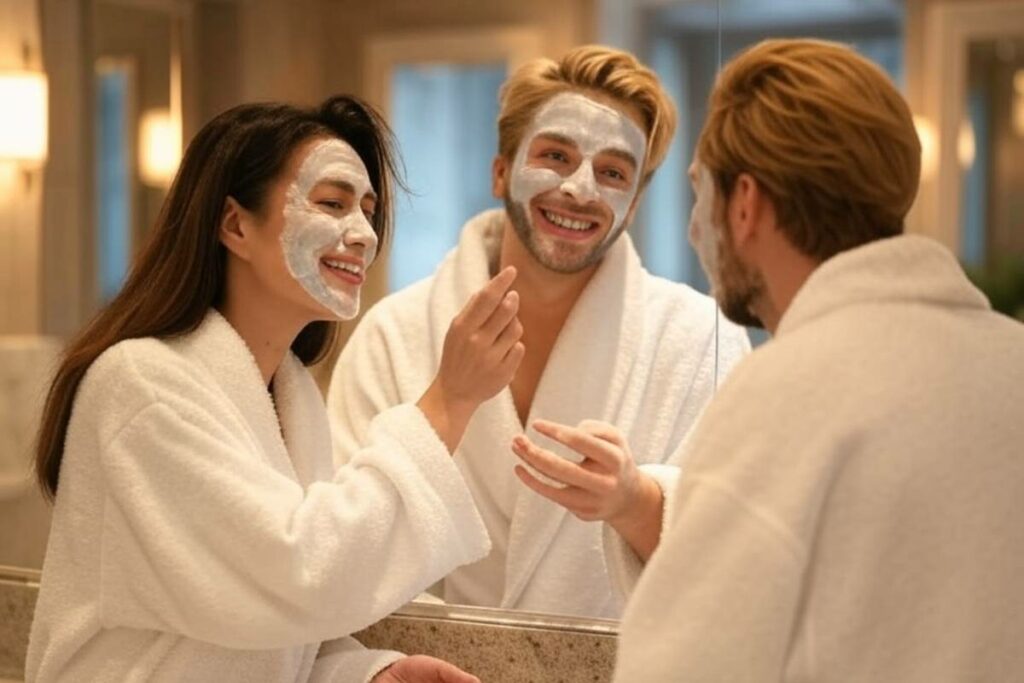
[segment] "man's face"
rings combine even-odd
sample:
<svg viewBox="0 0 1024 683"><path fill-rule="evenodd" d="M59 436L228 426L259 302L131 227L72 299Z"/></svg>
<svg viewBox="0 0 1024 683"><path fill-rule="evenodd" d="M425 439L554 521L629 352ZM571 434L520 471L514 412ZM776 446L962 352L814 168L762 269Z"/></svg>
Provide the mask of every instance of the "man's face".
<svg viewBox="0 0 1024 683"><path fill-rule="evenodd" d="M726 203L718 201L716 188L710 172L700 161L694 160L689 169L689 175L695 195L689 228L689 239L711 284L711 293L728 319L741 325L764 328L762 322L752 311L751 307L765 292L763 278L758 269L745 265L736 252L730 232L723 224L728 218Z"/></svg>
<svg viewBox="0 0 1024 683"><path fill-rule="evenodd" d="M509 217L518 237L538 262L554 271L568 273L578 272L597 262L626 227L637 193L646 151L646 137L637 122L623 109L599 102L579 92L557 94L540 108L523 138L509 172L504 199Z"/></svg>

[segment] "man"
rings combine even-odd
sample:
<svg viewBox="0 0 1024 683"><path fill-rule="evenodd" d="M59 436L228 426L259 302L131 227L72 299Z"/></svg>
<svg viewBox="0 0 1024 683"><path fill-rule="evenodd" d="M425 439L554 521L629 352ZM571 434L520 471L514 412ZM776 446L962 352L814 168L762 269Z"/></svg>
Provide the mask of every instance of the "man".
<svg viewBox="0 0 1024 683"><path fill-rule="evenodd" d="M1020 681L1024 666L1024 529L1020 514L1024 483L1024 325L992 312L947 249L922 236L902 235L904 218L917 192L921 150L906 103L879 69L844 46L807 40L779 40L756 45L726 67L715 86L691 174L699 196L690 231L726 316L740 322L761 322L775 337L734 370L691 436L687 466L662 543L651 559L625 614L615 681Z"/></svg>
<svg viewBox="0 0 1024 683"><path fill-rule="evenodd" d="M470 294L501 268L514 264L525 357L509 389L482 406L472 420L456 456L490 534L493 550L486 559L455 571L444 582L442 596L450 602L600 617L618 617L624 600L608 573L627 576L657 543L665 507L664 491L672 491L678 472L673 451L716 388L716 381L749 349L744 330L723 321L716 340L716 307L712 299L646 273L626 232L642 190L666 153L674 128L675 110L654 74L629 54L601 47L576 48L559 61L537 59L518 70L502 88L498 153L493 165L493 191L506 207L476 216L465 226L459 243L430 278L383 300L369 311L339 358L327 400L340 462L357 449L374 414L420 395L435 374L448 324ZM588 485L575 490L575 516L521 485L513 475L511 443L539 418L575 424L587 417L615 424L621 433L602 431L594 438L627 439L645 456L639 467L629 458L597 464Z"/></svg>

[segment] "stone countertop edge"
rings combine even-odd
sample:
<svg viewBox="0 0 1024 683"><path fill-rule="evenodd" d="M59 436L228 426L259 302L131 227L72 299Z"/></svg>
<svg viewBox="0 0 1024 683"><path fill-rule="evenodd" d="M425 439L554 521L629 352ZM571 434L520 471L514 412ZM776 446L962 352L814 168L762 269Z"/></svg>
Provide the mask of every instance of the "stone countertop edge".
<svg viewBox="0 0 1024 683"><path fill-rule="evenodd" d="M506 611L472 607L410 603L384 619L354 635L365 647L400 651L409 654L426 654L446 660L475 675L484 683L606 683L611 680L615 656L617 622L525 613L512 616ZM23 675L29 632L38 590L38 572L4 569L0 577L0 683L5 679L21 680Z"/></svg>

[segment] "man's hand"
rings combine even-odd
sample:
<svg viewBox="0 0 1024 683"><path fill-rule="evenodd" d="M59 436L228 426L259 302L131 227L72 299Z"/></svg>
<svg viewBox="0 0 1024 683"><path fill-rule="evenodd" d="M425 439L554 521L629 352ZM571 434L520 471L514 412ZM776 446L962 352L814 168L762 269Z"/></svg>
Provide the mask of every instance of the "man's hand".
<svg viewBox="0 0 1024 683"><path fill-rule="evenodd" d="M442 660L423 655L412 655L399 660L379 673L372 679L370 683L481 683L478 678L463 671L451 664Z"/></svg>
<svg viewBox="0 0 1024 683"><path fill-rule="evenodd" d="M532 425L539 433L560 443L583 456L584 460L577 464L539 447L523 435L514 438L512 448L517 456L542 474L564 486L551 485L541 481L520 465L515 467L516 474L525 485L537 493L564 507L583 521L606 521L623 537L642 559L646 560L657 545L662 523L663 494L654 480L638 470L624 437L613 425L593 420L583 420L577 428L538 419Z"/></svg>

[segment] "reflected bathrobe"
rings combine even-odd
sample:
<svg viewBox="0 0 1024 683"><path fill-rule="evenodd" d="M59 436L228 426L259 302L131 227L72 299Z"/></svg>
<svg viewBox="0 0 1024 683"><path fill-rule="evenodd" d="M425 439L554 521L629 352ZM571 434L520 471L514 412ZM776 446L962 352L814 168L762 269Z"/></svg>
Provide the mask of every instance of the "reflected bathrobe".
<svg viewBox="0 0 1024 683"><path fill-rule="evenodd" d="M318 659L321 642L350 634L380 619L454 567L485 555L488 537L462 477L424 416L414 406L400 405L374 418L364 450L351 454L348 466L335 471L323 401L308 372L290 352L276 373L271 396L246 345L226 320L212 310L197 331L173 340L137 339L115 344L94 362L79 387L67 435L60 481L26 665L27 681L116 682L134 681L301 682L311 680L362 683L400 655L360 649L352 640L331 642Z"/></svg>
<svg viewBox="0 0 1024 683"><path fill-rule="evenodd" d="M1024 681L1024 325L991 311L983 295L971 285L948 250L922 236L901 236L872 243L829 259L809 277L782 318L775 338L736 367L696 428L673 514L624 615L615 682L624 683L815 681L931 683Z"/></svg>
<svg viewBox="0 0 1024 683"><path fill-rule="evenodd" d="M667 510L678 474L677 447L714 391L716 366L721 378L750 349L745 330L722 320L716 346L714 301L686 286L652 276L644 270L628 235L622 235L608 252L565 323L538 386L527 424L540 417L574 425L586 418L608 421L623 431L638 462L665 489ZM456 453L456 461L469 484L492 541L492 552L484 560L458 569L445 579L441 596L448 602L597 617L618 618L625 601L621 587L639 570L640 561L619 536L599 523L582 521L521 485L512 468L519 461L509 450L513 437L524 431L507 388L477 410ZM430 384L439 366L445 334L453 317L496 270L505 216L503 210L491 210L468 221L459 242L431 277L386 298L370 309L341 354L327 398L336 455L343 462L368 439L372 416L397 404L416 400ZM530 430L533 439L574 460L580 459Z"/></svg>

